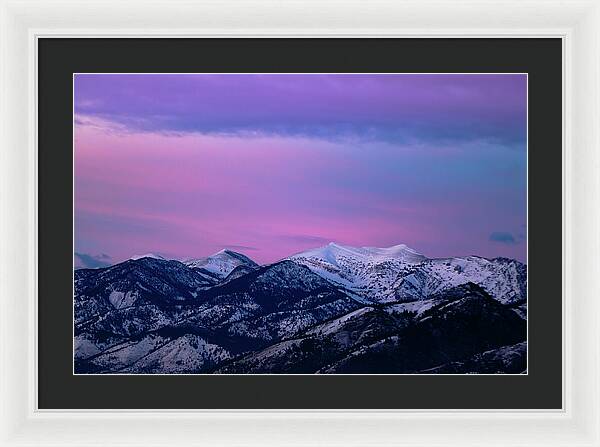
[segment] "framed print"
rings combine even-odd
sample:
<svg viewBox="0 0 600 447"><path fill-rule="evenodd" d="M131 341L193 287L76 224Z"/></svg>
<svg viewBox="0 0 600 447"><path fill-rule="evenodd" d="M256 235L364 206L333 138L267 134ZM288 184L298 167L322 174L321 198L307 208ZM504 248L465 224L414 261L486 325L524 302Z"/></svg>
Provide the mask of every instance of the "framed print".
<svg viewBox="0 0 600 447"><path fill-rule="evenodd" d="M92 2L70 8L52 2L2 3L3 121L3 235L8 243L2 253L2 444L155 444L292 445L474 444L531 445L599 445L598 280L596 213L599 86L600 7L596 1L558 5L536 2L474 3L467 14L429 3L381 3L376 12L365 5L285 5L276 13L268 2L237 3L231 15L224 6L187 4L117 5ZM476 29L492 11L502 28ZM140 28L125 30L122 17L133 17ZM366 17L359 27L350 18Z"/></svg>
<svg viewBox="0 0 600 447"><path fill-rule="evenodd" d="M189 388L203 394L202 408L534 408L554 409L562 407L561 321L559 264L552 262L551 247L535 241L560 237L560 203L543 199L560 188L561 138L560 120L561 46L560 39L353 39L333 40L319 39L42 39L38 42L40 111L53 104L53 113L39 116L41 165L51 167L41 174L41 189L53 197L53 209L40 214L40 250L59 256L71 240L70 275L56 259L40 264L40 335L45 340L69 338L40 350L40 366L48 383L38 388L41 407L130 407L131 394L116 392L121 385L140 395L138 407L194 408L199 406ZM149 51L171 57L146 59L155 68L135 71L128 54ZM470 53L478 47L490 54L474 68ZM271 55L286 52L276 63L287 70L273 73ZM176 53L204 54L202 61L187 61ZM44 151L45 146L71 145L71 151ZM69 297L74 300L49 300L44 290ZM406 54L406 59L390 61L385 54ZM150 381L156 393L143 397ZM72 65L79 54L90 62ZM61 106L62 92L73 92ZM273 390L256 397L255 391L266 388ZM56 207L69 211L67 222ZM64 395L65 386L81 392ZM499 392L474 393L475 387ZM58 194L59 184L70 194ZM349 54L362 56L348 63Z"/></svg>

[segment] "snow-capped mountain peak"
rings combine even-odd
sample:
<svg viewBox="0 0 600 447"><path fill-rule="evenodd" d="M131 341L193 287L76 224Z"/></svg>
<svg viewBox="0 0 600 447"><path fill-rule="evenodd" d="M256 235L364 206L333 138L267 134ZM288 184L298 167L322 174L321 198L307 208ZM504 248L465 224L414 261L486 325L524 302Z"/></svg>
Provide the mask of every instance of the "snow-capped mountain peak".
<svg viewBox="0 0 600 447"><path fill-rule="evenodd" d="M227 249L223 249L214 254L207 257L189 260L184 262L188 267L212 274L222 279L226 277L237 267L241 265L252 268L258 267L258 264L243 254Z"/></svg>
<svg viewBox="0 0 600 447"><path fill-rule="evenodd" d="M419 262L427 258L403 244L386 248L370 247L354 247L340 244L332 242L324 246L298 253L288 258L294 260L305 258L323 261L336 266L340 266L348 261L355 260L359 262L379 262L392 259L403 259L408 262Z"/></svg>
<svg viewBox="0 0 600 447"><path fill-rule="evenodd" d="M130 258L130 260L137 260L145 258L150 258L162 260L166 260L167 259L158 254L154 253L146 253L148 254L139 255L135 255Z"/></svg>
<svg viewBox="0 0 600 447"><path fill-rule="evenodd" d="M403 244L395 245L391 247L379 248L381 247L353 247L349 245L344 245L334 242L330 242L329 244L300 253L293 256L306 255L306 254L317 255L321 254L325 256L330 255L350 255L364 258L369 257L394 258L412 256L422 259L426 259L424 256L411 248Z"/></svg>
<svg viewBox="0 0 600 447"><path fill-rule="evenodd" d="M397 277L399 271L407 267L427 260L427 258L403 244L386 248L370 247L352 247L331 242L328 245L293 255L288 259L306 266L314 272L329 280L361 295L379 296L387 290Z"/></svg>

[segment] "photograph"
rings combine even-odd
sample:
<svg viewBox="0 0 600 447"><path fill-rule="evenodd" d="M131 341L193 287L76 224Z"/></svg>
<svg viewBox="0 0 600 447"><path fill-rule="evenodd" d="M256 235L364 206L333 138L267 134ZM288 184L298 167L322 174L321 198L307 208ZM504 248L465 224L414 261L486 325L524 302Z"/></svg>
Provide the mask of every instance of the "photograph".
<svg viewBox="0 0 600 447"><path fill-rule="evenodd" d="M527 270L528 232L528 73L73 73L73 375L191 374L228 375L468 375L528 375Z"/></svg>

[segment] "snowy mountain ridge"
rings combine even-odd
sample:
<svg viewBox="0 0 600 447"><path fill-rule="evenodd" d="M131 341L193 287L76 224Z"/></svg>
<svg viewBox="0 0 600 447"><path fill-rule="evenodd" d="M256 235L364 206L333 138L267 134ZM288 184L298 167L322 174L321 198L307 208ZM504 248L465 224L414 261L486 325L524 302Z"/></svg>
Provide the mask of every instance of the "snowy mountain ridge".
<svg viewBox="0 0 600 447"><path fill-rule="evenodd" d="M443 290L470 282L481 285L496 299L505 303L525 301L526 296L526 266L518 261L502 258L488 259L476 256L448 258L428 258L403 244L387 248L367 247L357 248L333 243L293 255L289 259L305 266L321 276L373 302L409 301L426 298Z"/></svg>

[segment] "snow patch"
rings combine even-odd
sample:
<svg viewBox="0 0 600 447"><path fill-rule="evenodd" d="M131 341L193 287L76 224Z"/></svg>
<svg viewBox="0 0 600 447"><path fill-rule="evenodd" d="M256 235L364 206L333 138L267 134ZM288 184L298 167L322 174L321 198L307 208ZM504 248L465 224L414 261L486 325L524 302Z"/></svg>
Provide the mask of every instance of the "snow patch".
<svg viewBox="0 0 600 447"><path fill-rule="evenodd" d="M127 307L131 307L136 301L139 296L138 292L136 291L133 292L129 291L125 293L118 291L112 291L109 296L109 301L112 306L116 309L122 309Z"/></svg>

